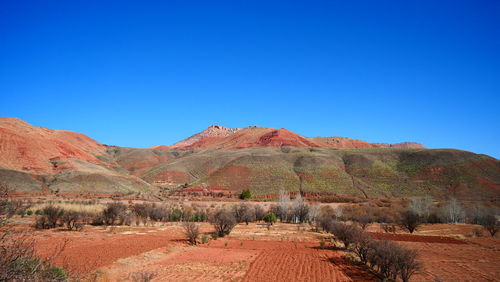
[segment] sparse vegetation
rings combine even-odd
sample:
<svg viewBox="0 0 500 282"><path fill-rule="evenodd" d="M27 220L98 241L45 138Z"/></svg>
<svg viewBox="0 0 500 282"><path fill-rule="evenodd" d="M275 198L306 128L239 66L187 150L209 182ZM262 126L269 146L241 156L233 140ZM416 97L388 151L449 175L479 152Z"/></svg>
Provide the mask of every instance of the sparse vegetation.
<svg viewBox="0 0 500 282"><path fill-rule="evenodd" d="M229 234L237 223L236 219L233 214L227 211L220 209L222 210L218 210L212 217L211 220L210 220L216 231L217 236L219 237L223 237Z"/></svg>
<svg viewBox="0 0 500 282"><path fill-rule="evenodd" d="M492 237L494 237L500 229L500 225L499 222L495 216L490 214L491 215L486 215L481 218L480 220L480 224L489 232Z"/></svg>
<svg viewBox="0 0 500 282"><path fill-rule="evenodd" d="M251 198L252 195L250 190L248 189L246 189L242 191L240 195L240 199L246 200Z"/></svg>
<svg viewBox="0 0 500 282"><path fill-rule="evenodd" d="M402 212L400 216L400 226L408 231L408 232L413 233L421 224L421 219L419 215L411 210L407 210L407 211Z"/></svg>
<svg viewBox="0 0 500 282"><path fill-rule="evenodd" d="M188 241L191 245L196 245L200 233L199 229L199 225L198 225L193 222L185 222L183 223L184 233L186 237L187 237Z"/></svg>

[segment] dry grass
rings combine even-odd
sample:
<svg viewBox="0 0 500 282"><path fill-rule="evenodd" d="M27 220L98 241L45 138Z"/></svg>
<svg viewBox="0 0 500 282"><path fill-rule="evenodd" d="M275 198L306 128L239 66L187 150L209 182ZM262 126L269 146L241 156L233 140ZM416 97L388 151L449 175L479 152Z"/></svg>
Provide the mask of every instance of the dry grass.
<svg viewBox="0 0 500 282"><path fill-rule="evenodd" d="M45 203L37 204L29 208L28 210L30 210L34 213L38 210L42 210L44 207L52 205L56 207L58 207L66 211L74 211L84 213L91 215L96 215L100 213L105 209L106 205L98 203L92 204L73 203L69 202L63 203L65 202L61 203Z"/></svg>

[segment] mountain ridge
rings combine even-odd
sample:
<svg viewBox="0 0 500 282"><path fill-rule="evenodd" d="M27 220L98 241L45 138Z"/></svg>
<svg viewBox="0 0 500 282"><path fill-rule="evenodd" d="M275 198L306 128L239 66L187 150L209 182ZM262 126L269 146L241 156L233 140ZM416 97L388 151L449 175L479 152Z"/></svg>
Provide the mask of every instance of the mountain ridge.
<svg viewBox="0 0 500 282"><path fill-rule="evenodd" d="M207 131L198 133L171 146L156 146L144 149L104 145L80 133L36 127L18 119L0 118L0 181L12 186L18 192L41 192L104 193L119 192L123 193L142 192L154 193L162 189L177 191L183 187L201 185L205 187L220 188L236 191L251 189L256 196L274 195L282 189L318 194L345 194L363 197L393 197L430 194L437 197L447 197L451 194L471 199L481 199L500 200L500 161L491 157L453 149L427 149L417 143L382 144L341 137L321 137L307 138L286 129L278 129L253 126L235 129L214 125L209 127Z"/></svg>

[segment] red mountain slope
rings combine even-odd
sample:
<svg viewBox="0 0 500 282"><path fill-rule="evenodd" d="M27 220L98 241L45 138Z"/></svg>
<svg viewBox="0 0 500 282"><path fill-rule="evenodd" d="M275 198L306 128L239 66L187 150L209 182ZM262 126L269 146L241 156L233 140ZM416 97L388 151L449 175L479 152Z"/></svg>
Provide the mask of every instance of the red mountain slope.
<svg viewBox="0 0 500 282"><path fill-rule="evenodd" d="M239 149L253 147L279 147L283 146L306 147L321 147L317 143L286 129L279 129L256 127L247 127L227 136L213 136L201 138L200 140L183 148L190 149L200 148L203 149L209 148L220 149Z"/></svg>
<svg viewBox="0 0 500 282"><path fill-rule="evenodd" d="M32 173L53 173L57 166L56 162L63 162L69 159L76 159L96 164L102 163L95 156L101 154L106 150L103 145L84 135L79 133L69 131L55 130L39 127L35 127L25 122L15 118L0 118L0 168L23 171L28 171Z"/></svg>
<svg viewBox="0 0 500 282"><path fill-rule="evenodd" d="M211 125L206 129L201 132L198 133L193 135L188 138L177 143L172 146L173 148L177 148L189 146L197 142L206 137L222 137L230 135L240 130L240 128L231 128L225 127L218 125Z"/></svg>
<svg viewBox="0 0 500 282"><path fill-rule="evenodd" d="M253 147L279 147L283 146L302 147L315 147L345 149L368 148L387 148L391 147L404 148L425 148L421 144L408 142L396 144L370 143L365 141L342 137L321 137L307 138L286 129L278 129L258 127L254 126L241 129L234 129L217 126L210 126L209 128L182 141L175 144L170 148L185 149L239 149ZM158 145L153 148L158 148Z"/></svg>

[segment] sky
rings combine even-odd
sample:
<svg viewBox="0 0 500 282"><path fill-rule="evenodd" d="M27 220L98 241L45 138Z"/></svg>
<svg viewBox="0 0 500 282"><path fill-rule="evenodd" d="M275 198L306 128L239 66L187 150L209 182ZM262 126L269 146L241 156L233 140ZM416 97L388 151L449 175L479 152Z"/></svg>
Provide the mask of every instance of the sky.
<svg viewBox="0 0 500 282"><path fill-rule="evenodd" d="M396 143L406 141L420 142L429 148L455 148L500 157L500 1L384 1L238 1L92 1L40 1L2 0L0 4L0 116L17 117L37 126L81 132L104 144L141 148L161 144L172 144L215 124L231 127L259 126L288 129L304 136L342 136L374 142Z"/></svg>

